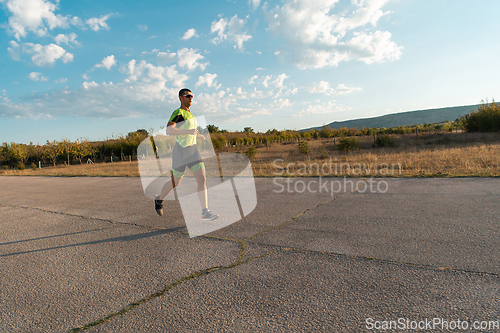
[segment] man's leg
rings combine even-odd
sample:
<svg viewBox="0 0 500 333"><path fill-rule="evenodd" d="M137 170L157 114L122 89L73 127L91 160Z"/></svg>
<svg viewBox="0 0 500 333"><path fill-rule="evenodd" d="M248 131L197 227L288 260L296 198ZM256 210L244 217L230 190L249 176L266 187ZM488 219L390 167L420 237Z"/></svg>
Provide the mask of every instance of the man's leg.
<svg viewBox="0 0 500 333"><path fill-rule="evenodd" d="M166 183L165 183L163 187L159 196L159 199L162 200L171 192L174 187L171 179ZM175 187L177 187L183 178L183 176L178 177L174 174L173 178L175 185Z"/></svg>
<svg viewBox="0 0 500 333"><path fill-rule="evenodd" d="M205 167L198 169L193 172L195 178L197 182L197 191L200 202L202 209L207 209L208 207L207 191L206 186L206 178Z"/></svg>
<svg viewBox="0 0 500 333"><path fill-rule="evenodd" d="M209 211L208 208L207 192L206 183L206 174L204 165L205 164L201 163L191 169L192 170L198 185L197 191L200 202L202 209L202 221L208 221L217 219L219 216Z"/></svg>
<svg viewBox="0 0 500 333"><path fill-rule="evenodd" d="M155 196L154 201L154 208L158 215L163 215L163 199L171 192L173 188L178 186L182 179L184 173L178 172L174 170L172 170L173 173L173 182L170 180L166 183L164 185L162 188L160 195ZM175 187L173 183L174 181L175 185Z"/></svg>

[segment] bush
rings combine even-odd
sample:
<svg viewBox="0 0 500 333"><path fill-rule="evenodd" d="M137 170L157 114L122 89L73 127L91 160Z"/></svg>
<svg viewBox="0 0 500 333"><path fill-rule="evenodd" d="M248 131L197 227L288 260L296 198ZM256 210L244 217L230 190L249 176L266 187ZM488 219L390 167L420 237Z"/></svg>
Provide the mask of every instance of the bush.
<svg viewBox="0 0 500 333"><path fill-rule="evenodd" d="M5 164L5 165L2 166L3 170L7 171L9 168L9 166Z"/></svg>
<svg viewBox="0 0 500 333"><path fill-rule="evenodd" d="M359 149L358 141L357 138L342 138L338 144L337 146L338 150L344 151L355 150Z"/></svg>
<svg viewBox="0 0 500 333"><path fill-rule="evenodd" d="M322 146L320 149L320 157L324 159L327 158L328 158L329 154L326 148Z"/></svg>
<svg viewBox="0 0 500 333"><path fill-rule="evenodd" d="M24 170L25 168L25 167L24 163L20 162L18 164L18 169L20 170Z"/></svg>
<svg viewBox="0 0 500 333"><path fill-rule="evenodd" d="M380 135L376 137L376 141L375 142L376 146L381 147L393 147L395 144L395 140L392 136L386 135Z"/></svg>
<svg viewBox="0 0 500 333"><path fill-rule="evenodd" d="M34 163L31 163L31 167L34 171L37 167L38 166Z"/></svg>
<svg viewBox="0 0 500 333"><path fill-rule="evenodd" d="M500 103L495 103L494 100L491 104L483 103L479 106L477 110L469 114L459 118L459 122L462 128L463 128L469 132L493 132L500 131Z"/></svg>
<svg viewBox="0 0 500 333"><path fill-rule="evenodd" d="M257 153L256 148L252 146L252 147L249 148L245 153L245 154L249 159L253 159L253 158L256 154Z"/></svg>
<svg viewBox="0 0 500 333"><path fill-rule="evenodd" d="M212 134L211 138L214 149L221 149L225 147L226 143L226 139L224 135L220 135L214 136Z"/></svg>
<svg viewBox="0 0 500 333"><path fill-rule="evenodd" d="M304 154L308 154L310 153L310 149L307 141L300 141L298 144L298 148L300 153Z"/></svg>

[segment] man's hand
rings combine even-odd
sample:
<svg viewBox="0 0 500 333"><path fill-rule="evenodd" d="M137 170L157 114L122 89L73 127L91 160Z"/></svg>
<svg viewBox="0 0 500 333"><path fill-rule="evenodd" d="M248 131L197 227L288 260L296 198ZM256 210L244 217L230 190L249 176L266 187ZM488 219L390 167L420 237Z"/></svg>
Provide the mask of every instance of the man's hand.
<svg viewBox="0 0 500 333"><path fill-rule="evenodd" d="M199 138L202 140L206 139L205 138L203 135L198 133L197 136Z"/></svg>

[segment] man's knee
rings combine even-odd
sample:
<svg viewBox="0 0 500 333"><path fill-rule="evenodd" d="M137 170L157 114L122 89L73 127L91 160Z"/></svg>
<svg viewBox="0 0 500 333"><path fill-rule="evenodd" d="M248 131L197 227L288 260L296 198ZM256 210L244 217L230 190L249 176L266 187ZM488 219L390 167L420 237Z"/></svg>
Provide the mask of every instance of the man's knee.
<svg viewBox="0 0 500 333"><path fill-rule="evenodd" d="M182 181L183 177L180 177L178 178L174 176L173 181L174 181L173 186L173 187L177 187L180 183Z"/></svg>

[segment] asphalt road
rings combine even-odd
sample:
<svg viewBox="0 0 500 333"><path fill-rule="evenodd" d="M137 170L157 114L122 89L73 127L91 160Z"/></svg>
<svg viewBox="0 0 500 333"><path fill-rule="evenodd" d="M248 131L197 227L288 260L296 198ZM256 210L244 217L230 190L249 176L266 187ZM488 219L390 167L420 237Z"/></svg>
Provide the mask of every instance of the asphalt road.
<svg viewBox="0 0 500 333"><path fill-rule="evenodd" d="M296 179L287 185L284 180L256 179L257 206L252 213L232 225L200 237L189 238L178 201L166 201L165 216L156 216L150 200L144 195L139 178L109 178L7 177L0 178L0 332L62 332L83 330L89 332L345 332L410 331L417 326L438 331L457 331L456 325L485 332L500 331L490 326L500 321L500 179L378 179L364 185L354 178L352 187L341 178L322 179L329 185L322 187L315 178ZM385 325L393 325L394 330L382 330Z"/></svg>

